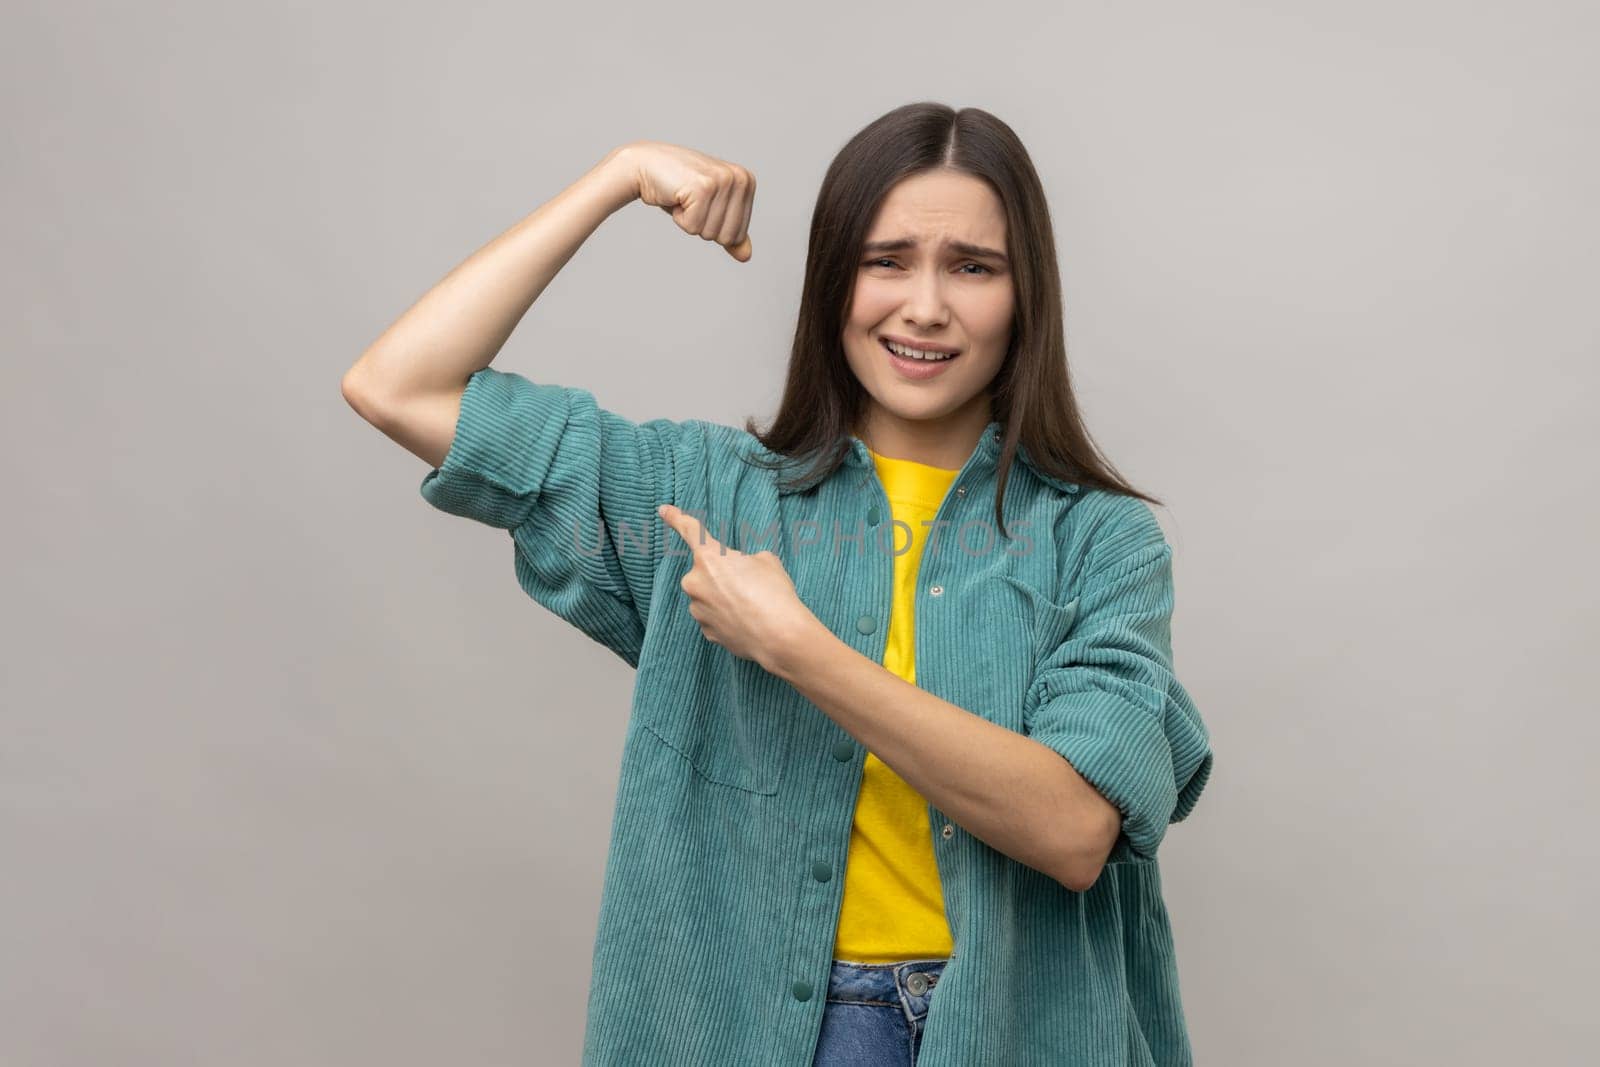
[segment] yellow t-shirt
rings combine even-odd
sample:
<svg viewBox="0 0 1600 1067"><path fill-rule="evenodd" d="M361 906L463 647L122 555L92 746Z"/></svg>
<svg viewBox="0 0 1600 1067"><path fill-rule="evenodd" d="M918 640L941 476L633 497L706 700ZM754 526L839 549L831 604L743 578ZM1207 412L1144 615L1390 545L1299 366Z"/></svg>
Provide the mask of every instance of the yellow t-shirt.
<svg viewBox="0 0 1600 1067"><path fill-rule="evenodd" d="M950 956L952 942L933 845L933 834L927 799L869 751L857 800L845 870L842 902L834 952L835 959L874 963ZM908 526L911 547L893 559L894 596L883 666L914 685L913 606L921 555L937 509L959 471L872 454L891 506L895 525L893 547L900 550L907 542Z"/></svg>

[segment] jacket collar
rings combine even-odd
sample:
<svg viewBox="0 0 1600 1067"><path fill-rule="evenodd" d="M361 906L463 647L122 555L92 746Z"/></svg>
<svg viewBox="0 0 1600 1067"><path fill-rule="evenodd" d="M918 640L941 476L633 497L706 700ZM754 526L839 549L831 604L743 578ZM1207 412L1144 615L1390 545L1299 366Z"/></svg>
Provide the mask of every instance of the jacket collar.
<svg viewBox="0 0 1600 1067"><path fill-rule="evenodd" d="M991 420L986 426L966 466L983 474L997 467L1004 426L997 420ZM1024 445L1019 441L1016 457L1040 480L1065 493L1078 493L1081 487L1076 483L1059 478L1043 470L1036 464ZM845 466L856 468L870 468L874 466L871 454L861 439L851 435L844 461ZM814 475L796 485L779 487L780 494L803 492L817 485L821 479Z"/></svg>

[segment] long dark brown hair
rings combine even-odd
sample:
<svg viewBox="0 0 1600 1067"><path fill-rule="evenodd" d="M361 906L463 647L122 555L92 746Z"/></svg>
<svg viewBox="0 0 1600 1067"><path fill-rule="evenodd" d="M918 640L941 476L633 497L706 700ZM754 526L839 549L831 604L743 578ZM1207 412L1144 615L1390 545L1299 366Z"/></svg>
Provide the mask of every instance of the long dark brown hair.
<svg viewBox="0 0 1600 1067"><path fill-rule="evenodd" d="M762 432L751 417L743 428L779 458L778 465L810 457L812 462L789 483L797 484L830 474L846 457L852 428L858 425L870 397L848 365L841 336L850 308L863 242L884 198L897 183L915 174L945 168L969 174L988 182L1004 205L1015 302L1012 344L990 388L992 415L1003 427L995 504L996 525L1004 532L1003 495L1019 441L1039 469L1085 488L1098 487L1161 505L1161 501L1133 488L1114 470L1084 426L1073 391L1066 357L1061 292L1052 223L1042 185L1027 151L1010 127L992 114L977 108L954 109L934 101L899 106L861 129L834 157L822 182L813 212L800 306L782 398L770 428Z"/></svg>

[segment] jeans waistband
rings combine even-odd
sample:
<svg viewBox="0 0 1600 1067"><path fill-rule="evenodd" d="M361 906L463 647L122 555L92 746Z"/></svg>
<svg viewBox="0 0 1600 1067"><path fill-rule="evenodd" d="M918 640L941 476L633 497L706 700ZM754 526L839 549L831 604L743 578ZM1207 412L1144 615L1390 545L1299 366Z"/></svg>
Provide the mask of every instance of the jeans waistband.
<svg viewBox="0 0 1600 1067"><path fill-rule="evenodd" d="M932 993L947 963L947 958L899 961L886 963L868 963L839 960L833 961L826 999L843 1002L897 1006L905 1012L908 1022L925 1016Z"/></svg>

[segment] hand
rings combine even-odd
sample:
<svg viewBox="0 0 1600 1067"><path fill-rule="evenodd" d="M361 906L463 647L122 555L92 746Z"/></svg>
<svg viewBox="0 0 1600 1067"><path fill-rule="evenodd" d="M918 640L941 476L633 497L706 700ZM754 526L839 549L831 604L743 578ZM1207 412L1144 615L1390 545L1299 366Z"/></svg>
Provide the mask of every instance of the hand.
<svg viewBox="0 0 1600 1067"><path fill-rule="evenodd" d="M664 209L685 232L720 243L740 262L747 262L753 254L748 232L756 185L755 177L745 168L682 146L652 141L631 142L619 151L637 186L639 200Z"/></svg>
<svg viewBox="0 0 1600 1067"><path fill-rule="evenodd" d="M780 559L771 550L748 554L723 545L712 537L698 518L667 503L657 508L658 515L690 546L695 563L679 584L690 599L689 614L698 621L705 637L743 659L753 660L772 672L777 656L820 623L800 599Z"/></svg>

